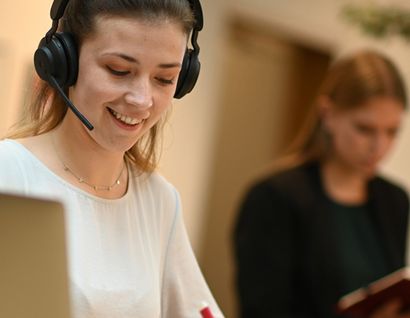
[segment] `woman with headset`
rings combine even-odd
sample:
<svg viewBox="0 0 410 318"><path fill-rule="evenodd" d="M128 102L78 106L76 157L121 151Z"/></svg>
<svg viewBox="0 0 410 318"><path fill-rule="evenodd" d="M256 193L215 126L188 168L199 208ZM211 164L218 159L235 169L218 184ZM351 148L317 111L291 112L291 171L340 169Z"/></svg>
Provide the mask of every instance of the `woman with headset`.
<svg viewBox="0 0 410 318"><path fill-rule="evenodd" d="M121 318L132 317L199 317L205 301L216 317L223 317L202 275L191 248L183 222L179 196L175 188L156 172L157 144L163 121L174 97L180 98L193 88L199 71L197 36L202 27L202 12L199 0L132 0L55 1L51 9L53 26L41 42L34 58L37 73L43 81L39 81L32 104L16 129L4 140L0 142L0 190L61 200L65 204L68 235L69 268L74 318L99 317ZM192 49L187 49L187 42L192 31Z"/></svg>
<svg viewBox="0 0 410 318"><path fill-rule="evenodd" d="M407 227L409 203L407 193L398 185L377 173L380 163L390 151L401 125L407 104L406 89L401 75L389 58L375 51L359 51L332 64L320 88L312 110L287 156L278 161L274 171L253 183L248 190L241 204L234 234L234 243L237 268L237 289L240 302L240 317L245 318L328 318L343 317L336 311L338 300L344 295L405 266ZM398 300L384 304L369 317L376 318L402 318L410 316L401 312L402 306Z"/></svg>

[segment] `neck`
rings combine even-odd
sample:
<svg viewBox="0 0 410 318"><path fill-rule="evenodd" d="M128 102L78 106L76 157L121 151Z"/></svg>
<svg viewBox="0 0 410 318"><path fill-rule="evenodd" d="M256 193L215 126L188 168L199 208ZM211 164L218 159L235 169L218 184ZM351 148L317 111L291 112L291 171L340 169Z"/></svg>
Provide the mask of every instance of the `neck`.
<svg viewBox="0 0 410 318"><path fill-rule="evenodd" d="M321 169L321 174L325 190L330 197L336 201L347 204L359 204L364 203L367 199L367 186L368 180L362 175L355 171L343 167L331 161L329 161L322 164Z"/></svg>
<svg viewBox="0 0 410 318"><path fill-rule="evenodd" d="M123 152L110 152L98 145L88 133L77 129L67 130L64 125L61 125L49 134L54 147L55 152L61 164L62 173L66 179L75 185L85 190L94 194L100 194L108 190L110 193L108 197L115 197L125 193L127 180L127 172L126 172ZM103 198L108 196L104 193Z"/></svg>

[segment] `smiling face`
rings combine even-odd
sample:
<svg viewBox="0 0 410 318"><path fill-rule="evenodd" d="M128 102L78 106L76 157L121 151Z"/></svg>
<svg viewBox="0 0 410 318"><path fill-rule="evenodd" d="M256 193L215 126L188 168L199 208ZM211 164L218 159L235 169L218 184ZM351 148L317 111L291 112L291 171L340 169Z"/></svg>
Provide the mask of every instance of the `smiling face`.
<svg viewBox="0 0 410 318"><path fill-rule="evenodd" d="M335 161L338 165L347 171L357 173L366 177L372 176L375 172L379 163L385 156L391 148L395 139L400 126L404 111L403 105L395 99L386 97L374 97L359 107L348 110L341 110L331 106L325 111L324 122L326 129L331 134L332 151L330 159Z"/></svg>
<svg viewBox="0 0 410 318"><path fill-rule="evenodd" d="M71 112L67 112L65 121L80 128L81 134L88 134L96 144L108 151L124 152L131 148L136 142L156 124L170 105L174 94L181 65L186 46L186 35L179 24L166 20L155 23L129 18L109 16L97 18L95 32L83 41L79 54L79 70L77 82L69 91L70 98L76 106L95 127L90 133Z"/></svg>

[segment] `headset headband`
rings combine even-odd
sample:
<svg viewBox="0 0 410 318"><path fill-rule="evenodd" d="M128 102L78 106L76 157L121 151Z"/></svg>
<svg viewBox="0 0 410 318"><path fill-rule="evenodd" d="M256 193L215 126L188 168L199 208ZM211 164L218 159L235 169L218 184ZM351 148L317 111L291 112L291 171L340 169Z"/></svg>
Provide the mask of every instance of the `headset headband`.
<svg viewBox="0 0 410 318"><path fill-rule="evenodd" d="M199 49L198 45L196 41L198 32L202 30L203 26L203 14L201 5L199 0L188 0L189 3L195 18L195 23L193 27L192 44L194 48L197 47ZM56 31L58 25L58 21L61 19L68 4L69 0L54 0L54 1L50 10L50 16L53 21L53 26L47 34L48 37L51 37Z"/></svg>

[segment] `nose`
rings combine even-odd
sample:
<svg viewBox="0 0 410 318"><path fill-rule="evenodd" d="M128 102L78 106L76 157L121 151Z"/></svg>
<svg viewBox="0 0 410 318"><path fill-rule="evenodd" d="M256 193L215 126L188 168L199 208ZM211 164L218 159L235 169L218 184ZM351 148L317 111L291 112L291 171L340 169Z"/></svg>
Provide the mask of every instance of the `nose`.
<svg viewBox="0 0 410 318"><path fill-rule="evenodd" d="M124 96L126 103L140 108L148 108L152 106L153 102L152 90L150 84L149 79L144 78L140 77L131 82L128 86Z"/></svg>
<svg viewBox="0 0 410 318"><path fill-rule="evenodd" d="M375 157L380 159L384 157L391 147L393 143L393 139L389 136L385 134L381 133L379 133L374 136L372 144L371 151Z"/></svg>

